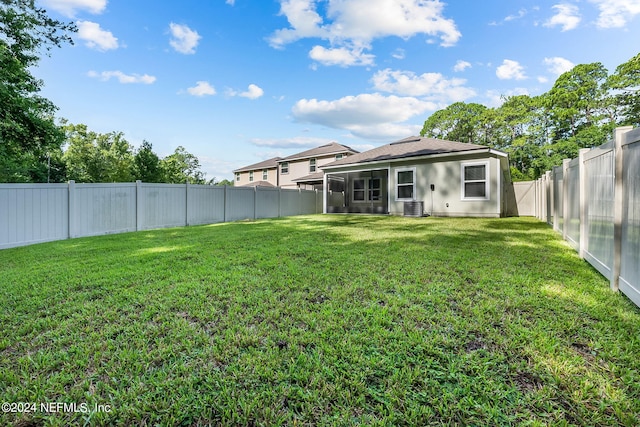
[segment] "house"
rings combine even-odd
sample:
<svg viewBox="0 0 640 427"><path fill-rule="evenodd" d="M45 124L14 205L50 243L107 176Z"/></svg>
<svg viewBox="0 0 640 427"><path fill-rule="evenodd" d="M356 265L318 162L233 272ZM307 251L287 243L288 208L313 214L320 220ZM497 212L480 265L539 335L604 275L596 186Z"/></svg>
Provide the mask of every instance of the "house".
<svg viewBox="0 0 640 427"><path fill-rule="evenodd" d="M233 171L235 176L234 183L235 186L259 186L276 187L279 185L278 174L278 161L282 159L279 157L276 157L251 165Z"/></svg>
<svg viewBox="0 0 640 427"><path fill-rule="evenodd" d="M327 164L358 153L359 152L349 147L335 142L330 143L283 158L277 157L239 169L234 170L236 186L273 186L287 188L317 189L322 191L323 174L319 167Z"/></svg>
<svg viewBox="0 0 640 427"><path fill-rule="evenodd" d="M486 146L414 136L323 165L324 213L374 213L400 215L413 215L499 217L507 215L507 205L505 201L511 181L507 154Z"/></svg>

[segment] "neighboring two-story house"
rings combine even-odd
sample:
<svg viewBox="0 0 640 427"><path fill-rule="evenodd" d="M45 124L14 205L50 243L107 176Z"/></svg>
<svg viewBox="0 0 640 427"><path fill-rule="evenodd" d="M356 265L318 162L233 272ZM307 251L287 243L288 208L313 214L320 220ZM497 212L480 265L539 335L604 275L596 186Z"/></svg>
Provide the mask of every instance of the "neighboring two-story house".
<svg viewBox="0 0 640 427"><path fill-rule="evenodd" d="M287 188L317 189L322 191L323 174L319 167L359 152L347 146L335 142L334 142L282 158L277 157L258 163L234 170L235 178L235 186L271 186Z"/></svg>

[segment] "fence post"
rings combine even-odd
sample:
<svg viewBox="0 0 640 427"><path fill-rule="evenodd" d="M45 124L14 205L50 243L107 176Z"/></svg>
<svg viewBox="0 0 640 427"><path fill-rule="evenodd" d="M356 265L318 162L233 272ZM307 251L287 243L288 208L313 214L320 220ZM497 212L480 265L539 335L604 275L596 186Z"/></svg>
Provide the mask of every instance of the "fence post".
<svg viewBox="0 0 640 427"><path fill-rule="evenodd" d="M188 181L185 184L185 226L189 226L190 225L189 220L189 201L190 185Z"/></svg>
<svg viewBox="0 0 640 427"><path fill-rule="evenodd" d="M281 217L282 207L282 188L280 187L278 187L278 217Z"/></svg>
<svg viewBox="0 0 640 427"><path fill-rule="evenodd" d="M257 211L258 195L257 197L258 189L258 185L254 186L254 200L253 219L256 220L257 218Z"/></svg>
<svg viewBox="0 0 640 427"><path fill-rule="evenodd" d="M584 157L585 153L589 151L589 149L585 148L579 150L579 164L578 168L579 178L579 186L580 226L579 256L584 259L586 251L588 247L588 230L587 226L588 218L587 179L586 169Z"/></svg>
<svg viewBox="0 0 640 427"><path fill-rule="evenodd" d="M226 223L227 221L226 219L227 217L226 211L227 207L227 185L225 185L224 188L223 207L223 223Z"/></svg>
<svg viewBox="0 0 640 427"><path fill-rule="evenodd" d="M624 196L623 191L624 153L622 146L623 135L633 128L629 126L621 127L615 129L614 142L615 146L614 151L615 158L614 211L614 239L613 262L612 274L610 286L613 291L617 292L619 289L619 277L621 272L622 240L623 201Z"/></svg>
<svg viewBox="0 0 640 427"><path fill-rule="evenodd" d="M76 217L76 211L77 213L76 204L75 181L71 179L68 183L68 238L72 238L76 237L76 230L75 230L77 218Z"/></svg>
<svg viewBox="0 0 640 427"><path fill-rule="evenodd" d="M143 200L142 199L143 195L142 186L142 180L136 180L136 230L140 232L143 228L144 208Z"/></svg>
<svg viewBox="0 0 640 427"><path fill-rule="evenodd" d="M568 178L567 180L570 159L563 159L562 170L563 177L562 188L562 208L562 235L564 240L567 241L567 220L569 216L569 185Z"/></svg>

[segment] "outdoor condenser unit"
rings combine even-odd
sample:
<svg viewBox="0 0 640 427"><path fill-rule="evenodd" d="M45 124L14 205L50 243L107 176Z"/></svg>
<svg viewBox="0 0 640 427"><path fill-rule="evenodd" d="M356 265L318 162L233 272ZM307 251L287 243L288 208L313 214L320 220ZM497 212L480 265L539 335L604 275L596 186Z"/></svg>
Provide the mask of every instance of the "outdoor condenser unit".
<svg viewBox="0 0 640 427"><path fill-rule="evenodd" d="M424 209L424 205L423 201L405 201L404 204L404 216L415 217L419 217L423 216Z"/></svg>

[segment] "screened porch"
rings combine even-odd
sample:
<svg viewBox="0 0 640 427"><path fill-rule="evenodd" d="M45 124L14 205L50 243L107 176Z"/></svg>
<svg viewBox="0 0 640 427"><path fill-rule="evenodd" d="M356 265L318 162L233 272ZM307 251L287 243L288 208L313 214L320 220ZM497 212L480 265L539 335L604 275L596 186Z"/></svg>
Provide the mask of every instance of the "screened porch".
<svg viewBox="0 0 640 427"><path fill-rule="evenodd" d="M388 170L370 170L368 171L362 171L335 173L328 173L326 179L326 201L327 213L356 213L389 214L388 198L388 186L389 182L388 175Z"/></svg>

